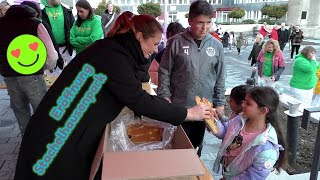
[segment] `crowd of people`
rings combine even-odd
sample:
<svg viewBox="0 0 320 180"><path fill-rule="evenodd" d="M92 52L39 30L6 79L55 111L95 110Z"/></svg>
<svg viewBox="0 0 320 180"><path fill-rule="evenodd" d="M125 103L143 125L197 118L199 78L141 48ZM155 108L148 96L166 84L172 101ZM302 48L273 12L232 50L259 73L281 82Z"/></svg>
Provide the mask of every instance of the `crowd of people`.
<svg viewBox="0 0 320 180"><path fill-rule="evenodd" d="M19 5L0 3L0 44L0 74L5 77L12 108L17 119L23 137L15 173L15 179L88 179L92 162L106 124L114 120L125 105L134 111L137 116L143 115L161 121L182 126L200 157L206 125L203 119L214 118L219 130L215 136L223 140L214 167L215 172L222 172L223 179L233 178L244 179L266 179L272 170L278 170L286 164L286 146L276 114L279 103L279 96L274 88L285 68L283 49L290 41L291 47L291 59L296 51L293 69L293 74L290 84L296 98L308 99L311 105L313 92L319 73L314 47L308 46L298 53L303 39L303 33L298 24L288 31L283 22L280 28L274 26L269 30L265 22L257 35L248 59L259 78L257 85L243 85L232 88L228 103L233 111L228 118L224 116L226 72L225 53L231 52L233 47L237 48L238 55L241 56L241 48L244 44L245 38L242 32L236 33L228 29L223 33L218 29L212 28L212 20L213 8L207 1L197 0L191 3L188 16L189 28L184 28L177 22L169 23L166 32L166 47L158 49L164 29L154 17L147 15L136 15L128 11L119 14L115 13L112 3L107 3L106 10L102 17L95 15L88 0L80 0L76 2L77 15L76 21L70 8L62 4L60 0L42 0L43 8L33 2L24 2ZM75 124L63 146L49 165L39 160L49 147L47 145L53 141L60 126L70 119L63 115L59 122L53 120L51 107L63 103L58 101L61 95L71 89L71 86L84 70L91 80L81 82L74 98L68 101L66 114L71 114L73 108L79 108L81 99L86 93L83 89L89 89L96 80L102 83L101 88L96 93L95 101L80 116L82 120ZM29 74L19 74L9 64L9 55L16 57L16 51L7 53L8 46L17 37L24 34L30 34L42 40L47 50L45 64L39 71ZM157 96L146 93L140 83L149 81L157 85ZM56 72L59 76L51 88L47 89L43 75ZM204 105L197 105L194 96L206 97L216 109L213 117L211 108ZM34 163L40 164L40 169L35 169ZM45 172L40 176L35 172ZM100 79L107 76L105 82Z"/></svg>

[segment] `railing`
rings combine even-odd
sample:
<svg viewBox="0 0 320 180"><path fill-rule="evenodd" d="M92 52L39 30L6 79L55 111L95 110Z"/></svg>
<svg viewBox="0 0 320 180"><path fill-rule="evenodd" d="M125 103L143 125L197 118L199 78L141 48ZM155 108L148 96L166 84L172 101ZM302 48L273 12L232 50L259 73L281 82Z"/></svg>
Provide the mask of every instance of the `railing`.
<svg viewBox="0 0 320 180"><path fill-rule="evenodd" d="M316 141L313 154L313 157L311 169L310 180L317 180L319 168L320 166L320 123L318 123L318 129L317 134ZM320 112L320 107L316 107L318 108L305 108L303 113L301 127L307 130L310 119L310 117L311 113Z"/></svg>

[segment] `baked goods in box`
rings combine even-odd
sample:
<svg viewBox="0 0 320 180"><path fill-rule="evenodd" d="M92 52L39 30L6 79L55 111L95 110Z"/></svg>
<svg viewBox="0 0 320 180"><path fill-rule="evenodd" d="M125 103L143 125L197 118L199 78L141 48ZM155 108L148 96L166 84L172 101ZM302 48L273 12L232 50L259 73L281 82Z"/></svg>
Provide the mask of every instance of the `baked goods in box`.
<svg viewBox="0 0 320 180"><path fill-rule="evenodd" d="M153 142L157 142L162 141L162 138L164 129L162 128L146 124L140 123L133 123L135 124L130 124L126 129L128 136L129 139L135 144L148 143Z"/></svg>

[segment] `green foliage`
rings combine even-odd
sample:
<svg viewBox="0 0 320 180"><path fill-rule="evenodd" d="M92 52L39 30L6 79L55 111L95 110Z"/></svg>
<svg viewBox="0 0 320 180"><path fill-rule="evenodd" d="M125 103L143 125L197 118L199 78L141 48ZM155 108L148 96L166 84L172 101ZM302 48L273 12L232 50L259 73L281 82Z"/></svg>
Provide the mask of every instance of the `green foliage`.
<svg viewBox="0 0 320 180"><path fill-rule="evenodd" d="M114 11L116 14L120 14L121 10L119 6L114 6Z"/></svg>
<svg viewBox="0 0 320 180"><path fill-rule="evenodd" d="M231 23L227 22L222 22L221 25L231 25Z"/></svg>
<svg viewBox="0 0 320 180"><path fill-rule="evenodd" d="M270 25L276 24L280 25L283 21L274 19L272 19L268 17L269 18L260 19L258 22L258 24L263 24L265 22Z"/></svg>
<svg viewBox="0 0 320 180"><path fill-rule="evenodd" d="M94 14L101 16L106 10L107 9L106 7L107 3L103 0L103 1L99 3L97 7L94 11ZM114 11L116 14L120 14L121 10L119 6L115 6L114 4Z"/></svg>
<svg viewBox="0 0 320 180"><path fill-rule="evenodd" d="M105 11L106 9L106 3L107 2L103 1L99 3L97 7L94 11L94 14L101 16Z"/></svg>
<svg viewBox="0 0 320 180"><path fill-rule="evenodd" d="M247 20L243 20L242 23L243 24L255 24L255 20L249 19L245 19Z"/></svg>
<svg viewBox="0 0 320 180"><path fill-rule="evenodd" d="M161 15L161 8L159 3L156 3L150 2L148 3L142 4L137 7L137 10L139 14L147 14L152 16L157 17Z"/></svg>
<svg viewBox="0 0 320 180"><path fill-rule="evenodd" d="M276 20L281 18L285 15L288 10L288 4L272 5L273 6L266 4L261 10L262 14L265 15L266 15L271 18L275 18Z"/></svg>
<svg viewBox="0 0 320 180"><path fill-rule="evenodd" d="M236 7L238 8L234 8L231 12L228 13L228 17L231 18L239 19L243 17L245 14L245 10L242 8Z"/></svg>
<svg viewBox="0 0 320 180"><path fill-rule="evenodd" d="M266 4L262 7L261 11L262 15L269 15L271 11L271 6L267 4Z"/></svg>

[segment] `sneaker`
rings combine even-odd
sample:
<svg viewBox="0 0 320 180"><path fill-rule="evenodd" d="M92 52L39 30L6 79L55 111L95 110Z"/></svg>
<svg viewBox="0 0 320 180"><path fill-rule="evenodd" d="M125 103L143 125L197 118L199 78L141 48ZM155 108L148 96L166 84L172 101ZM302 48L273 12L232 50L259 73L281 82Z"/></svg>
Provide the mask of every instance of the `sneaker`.
<svg viewBox="0 0 320 180"><path fill-rule="evenodd" d="M293 62L293 58L290 58L290 61Z"/></svg>

